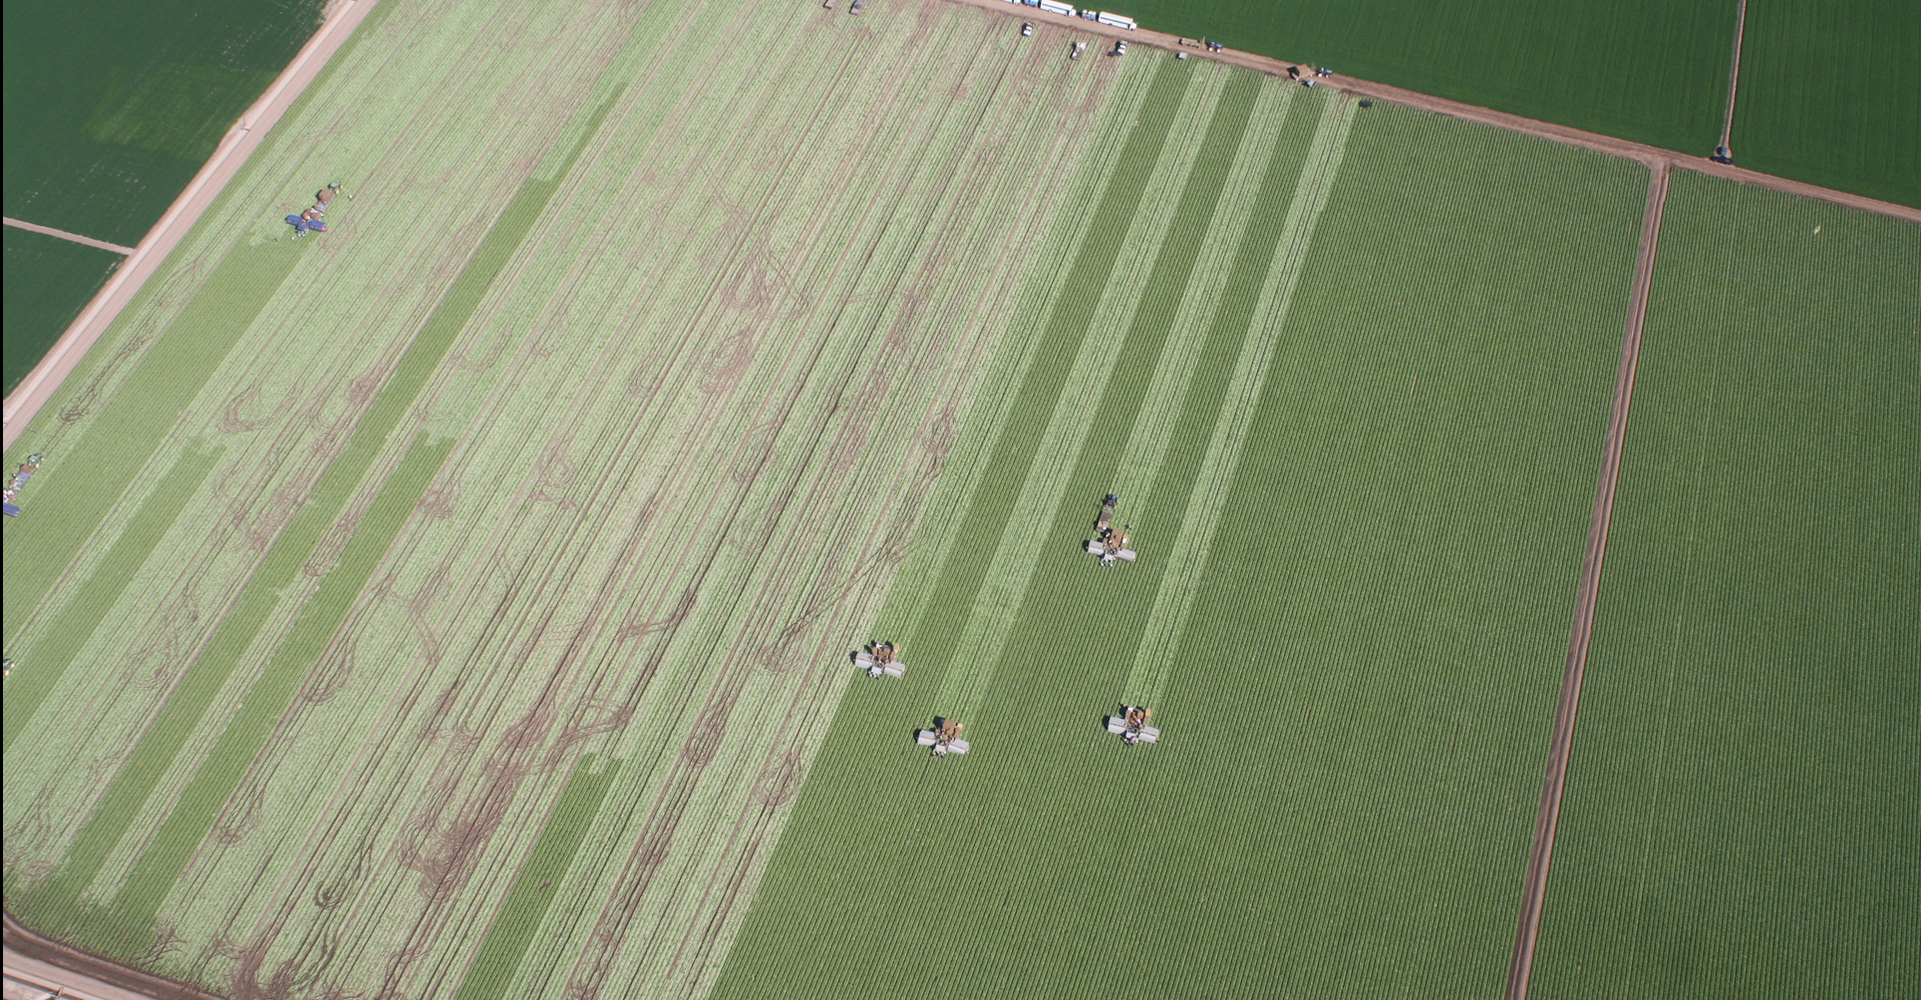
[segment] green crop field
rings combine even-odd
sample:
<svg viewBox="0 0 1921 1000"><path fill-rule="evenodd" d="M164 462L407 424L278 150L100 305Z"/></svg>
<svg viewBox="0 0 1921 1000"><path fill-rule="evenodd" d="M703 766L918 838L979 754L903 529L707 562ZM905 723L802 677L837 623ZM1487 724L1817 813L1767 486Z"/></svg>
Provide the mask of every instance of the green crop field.
<svg viewBox="0 0 1921 1000"><path fill-rule="evenodd" d="M1753 169L1921 208L1921 56L1921 5L1904 0L1862 0L1841 4L1802 0L1754 0L1749 5L1732 143L1739 164Z"/></svg>
<svg viewBox="0 0 1921 1000"><path fill-rule="evenodd" d="M1479 995L1497 991L1505 973L1620 337L1647 174L1633 165L1382 105L1363 110L1299 96L1277 127L1251 121L1221 196L1259 187L1261 196L1216 203L1210 167L1223 109L1181 189L1143 203L1177 210L1140 289L1172 270L1203 294L1160 309L1144 298L1133 317L1054 352L1043 338L998 423L965 430L981 468L956 493L951 533L912 548L876 629L901 641L908 677L850 691L720 984L719 997L901 995L927 983L961 996ZM1110 487L1142 556L1138 564L1103 570L1078 548ZM937 714L962 719L975 747L967 758L933 762L907 735ZM1129 748L1100 725L1125 702L1154 706L1167 742ZM1046 330L1091 301L1068 280ZM1107 297L1138 284L1116 273Z"/></svg>
<svg viewBox="0 0 1921 1000"><path fill-rule="evenodd" d="M1684 173L1673 177L1651 303L1535 978L1542 996L1899 998L1920 991L1921 883L1915 867L1921 751L1915 720L1921 612L1921 465L1921 332L1921 228Z"/></svg>
<svg viewBox="0 0 1921 1000"><path fill-rule="evenodd" d="M127 246L136 245L180 193L244 110L257 99L313 32L326 0L91 0L78 17L74 5L57 0L14 0L4 5L4 212L6 217ZM104 282L111 267L107 252L75 245L71 251L16 245L19 230L7 229L4 391L11 392Z"/></svg>
<svg viewBox="0 0 1921 1000"><path fill-rule="evenodd" d="M7 335L4 340L4 392L9 393L39 361L59 332L63 331L124 259L121 254L9 226L4 231L4 322ZM27 330L52 331L55 336L39 337L25 335Z"/></svg>
<svg viewBox="0 0 1921 1000"><path fill-rule="evenodd" d="M1343 74L1698 155L1707 155L1720 135L1736 16L1735 0L1533 2L1529 0L1338 0L1117 0L1115 10L1136 18L1143 27L1195 37L1205 36L1241 50L1332 67ZM1749 11L1749 32L1755 28L1758 4Z"/></svg>
<svg viewBox="0 0 1921 1000"><path fill-rule="evenodd" d="M1723 129L1737 0L1534 2L1473 2L1457 0L1117 0L1115 7L1150 29L1219 40L1230 46L1279 58L1328 65L1353 76L1700 156L1710 153ZM1738 163L1751 169L1921 208L1921 6L1907 0L1754 0L1747 5L1742 64L1732 143Z"/></svg>
<svg viewBox="0 0 1921 1000"><path fill-rule="evenodd" d="M1155 51L1068 60L1073 31L943 0L873 0L858 17L812 0L559 4L382 0L7 452L46 456L4 528L6 910L44 935L241 999L900 995L1489 995L1505 979L1594 498L1650 175L1640 164ZM1846 984L1907 959L1901 872L1914 739L1868 705L1913 705L1914 687L1886 665L1911 657L1913 496L1915 228L1676 175L1596 652L1590 754L1684 730L1720 755L1577 758L1543 948L1544 991L1653 982L1628 936L1666 936L1732 876L1753 904L1815 909L1803 955L1850 933ZM1110 490L1140 561L1104 569L1082 547ZM1720 766L1743 781L1736 835L1705 842L1698 813ZM331 179L347 185L323 235L294 241L280 220ZM1124 704L1152 705L1165 742L1130 748L1102 726ZM973 754L933 761L912 734L941 716L965 722ZM1750 906L1711 931L1749 953L1802 925L1754 920ZM868 679L849 656L878 638L900 641L905 678ZM1765 788L1790 747L1816 755L1795 796ZM1682 637L1717 669L1697 690L1674 685ZM1881 876L1829 898L1810 888L1857 858ZM1812 865L1802 882L1765 867L1784 842ZM1792 598L1792 615L1731 638L1727 628ZM1665 865L1626 913L1621 873ZM1624 696L1658 684L1675 694L1657 714ZM1704 608L1694 632L1662 631L1677 608ZM1613 937L1569 939L1567 921L1607 922ZM1765 803L1814 817L1782 829ZM1831 491L1831 519L1795 506ZM1711 719L1719 698L1756 709Z"/></svg>

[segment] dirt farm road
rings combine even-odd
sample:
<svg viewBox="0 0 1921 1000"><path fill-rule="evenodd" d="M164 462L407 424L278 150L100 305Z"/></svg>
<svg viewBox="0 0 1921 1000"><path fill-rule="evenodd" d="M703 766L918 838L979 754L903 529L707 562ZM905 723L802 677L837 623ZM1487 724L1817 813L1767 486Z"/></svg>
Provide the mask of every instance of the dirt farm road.
<svg viewBox="0 0 1921 1000"><path fill-rule="evenodd" d="M1579 584L1577 607L1506 993L1509 1000L1524 1000L1538 931L1612 508L1669 173L1680 168L1921 224L1921 210L1806 184L1648 146L1336 74L1322 82L1348 94L1393 102L1642 162L1651 169L1650 188L1588 548ZM215 198L273 126L378 0L345 0L254 106L243 115L199 173L50 352L5 402L5 446L10 447L38 410ZM6 918L6 969L24 982L68 988L66 995L104 1000L209 996L80 953L33 935L10 918ZM1010 22L1030 20L1285 77L1289 62L1231 50L1212 52L1185 38L1143 29L1130 31L995 0L951 0L1007 16Z"/></svg>
<svg viewBox="0 0 1921 1000"><path fill-rule="evenodd" d="M329 8L331 14L262 95L232 126L206 163L44 357L3 402L4 447L10 449L30 421L138 291L221 192L279 120L373 8L378 0L345 0Z"/></svg>
<svg viewBox="0 0 1921 1000"><path fill-rule="evenodd" d="M1921 210L1714 162L1704 157L1697 157L1341 75L1337 73L1316 82L1347 93L1418 108L1446 116L1486 124L1653 165L1658 163L1921 224ZM1029 20L1187 55L1191 58L1208 59L1284 78L1290 66L1307 66L1230 49L1212 53L1193 40L1146 29L1127 30L996 0L947 0L1006 15L1010 21Z"/></svg>
<svg viewBox="0 0 1921 1000"><path fill-rule="evenodd" d="M32 933L8 915L4 917L4 968L9 992L18 984L38 993L77 1000L215 1000L219 998L175 982L105 961Z"/></svg>
<svg viewBox="0 0 1921 1000"><path fill-rule="evenodd" d="M1560 699L1551 737L1549 757L1505 996L1510 1000L1525 1000L1544 901L1593 621L1638 361L1638 354L1671 169L1666 161L1653 164L1617 382L1606 438L1587 550L1577 590L1577 602Z"/></svg>

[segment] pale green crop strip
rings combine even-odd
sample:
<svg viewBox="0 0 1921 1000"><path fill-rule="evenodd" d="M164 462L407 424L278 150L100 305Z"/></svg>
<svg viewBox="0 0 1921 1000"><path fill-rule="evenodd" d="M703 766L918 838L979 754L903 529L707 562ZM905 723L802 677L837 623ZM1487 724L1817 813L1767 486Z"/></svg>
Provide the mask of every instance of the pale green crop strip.
<svg viewBox="0 0 1921 1000"><path fill-rule="evenodd" d="M1153 487L1166 456L1206 340L1208 322L1212 318L1252 213L1247 211L1217 212L1201 249L1173 330L1168 335L1169 346L1160 357L1138 416L1120 453L1124 457L1114 477L1113 490L1122 497L1123 521L1133 518L1137 527L1150 522L1139 520L1139 512L1155 511ZM1261 187L1263 173L1296 89L1264 87L1220 200L1224 206L1250 205Z"/></svg>
<svg viewBox="0 0 1921 1000"><path fill-rule="evenodd" d="M1022 293L1012 300L1003 320L1010 327L999 339L1002 346L989 362L980 390L972 394L968 407L955 413L961 424L929 507L931 513L907 555L879 621L884 628L905 628L925 619L934 596L934 584L961 538L956 529L967 513L968 501L978 490L1019 389L1038 357L1048 316L1069 273L1063 262L1071 261L1088 233L1088 216L1111 177L1128 133L1120 124L1137 111L1153 75L1133 69L1138 63L1122 67L1115 91L1100 107L1098 126L1089 133L1098 146L1080 153L1080 166L1071 184L1043 176L1039 180L1057 199L1059 220L1053 231L1032 246L1035 266Z"/></svg>
<svg viewBox="0 0 1921 1000"><path fill-rule="evenodd" d="M1256 315L1265 318L1265 326L1247 336L1228 388L1227 402L1210 440L1189 513L1166 557L1168 564L1132 668L1122 687L1124 704L1158 705L1199 590L1198 578L1206 563L1217 531L1226 489L1233 483L1250 420L1266 379L1269 360L1280 333L1318 222L1339 171L1356 105L1346 97L1329 97L1282 232L1280 245Z"/></svg>
<svg viewBox="0 0 1921 1000"><path fill-rule="evenodd" d="M1099 286L1082 286L1081 293L1093 293L1094 301L1064 299L1055 304L1049 327L1085 326L1045 425L1025 446L1032 449L1021 486L1005 516L1005 524L955 641L949 666L934 702L933 713L965 720L976 718L979 701L1002 658L1004 645L1039 560L1048 550L1042 539L1052 525L1076 457L1086 445L1108 380L1141 289L1131 276L1143 269L1137 262L1162 242L1176 198L1164 195L1183 184L1198 142L1157 142L1155 164L1137 194L1119 199L1121 208L1134 213L1122 228L1121 247L1134 251L1128 255L1115 254L1098 275ZM1202 87L1187 86L1173 118L1204 121L1219 92L1217 75ZM1099 261L1102 247L1084 248L1075 268L1080 274L1088 261ZM1168 128L1168 123L1144 121L1136 129ZM970 562L981 560L982 552L963 552L957 556ZM961 538L959 544L985 544L986 538Z"/></svg>

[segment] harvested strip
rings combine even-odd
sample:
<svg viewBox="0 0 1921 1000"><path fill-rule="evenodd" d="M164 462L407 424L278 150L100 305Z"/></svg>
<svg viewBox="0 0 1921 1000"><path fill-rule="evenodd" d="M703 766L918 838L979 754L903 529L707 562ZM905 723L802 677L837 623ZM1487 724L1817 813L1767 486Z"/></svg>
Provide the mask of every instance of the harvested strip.
<svg viewBox="0 0 1921 1000"><path fill-rule="evenodd" d="M1340 167L1356 105L1351 99L1339 98L1327 102L1286 220L1275 240L1276 256L1263 288L1263 306L1255 314L1275 317L1269 330L1249 333L1236 364L1224 407L1206 452L1187 516L1166 557L1168 565L1148 619L1147 632L1122 691L1125 704L1158 705L1198 591L1198 577L1206 563L1224 505L1224 491L1234 481L1246 433L1266 378L1268 358L1277 340L1318 222Z"/></svg>
<svg viewBox="0 0 1921 1000"><path fill-rule="evenodd" d="M1100 297L1108 286L1112 270L1190 80L1185 67L1165 63L1158 72L1085 239L1052 310L1035 358L1009 413L1009 425L1002 431L958 537L963 539L995 541L998 553L1003 537L1018 532L1012 521L1037 458L1036 436L1048 431L1069 374L1078 368L1073 359L1061 360L1066 348L1073 345L1079 358ZM988 591L997 583L988 576L990 562L973 551L957 550L948 558L930 615L957 604L978 608L997 604ZM935 711L959 713L966 710L976 685L968 674L992 670L991 664L962 662L937 697ZM943 665L962 645L959 638L930 637L920 645L930 666Z"/></svg>
<svg viewBox="0 0 1921 1000"><path fill-rule="evenodd" d="M5 702L5 744L8 748L119 599L140 566L146 562L162 537L173 527L225 450L217 447L206 453L196 448L183 452L150 496L146 498L108 552L50 624L44 638L20 658L33 664L33 669L8 678Z"/></svg>
<svg viewBox="0 0 1921 1000"><path fill-rule="evenodd" d="M1608 540L1608 532L1619 475L1645 317L1669 179L1668 165L1660 162L1652 171L1617 383L1602 462L1587 551L1580 579L1571 637L1530 860L1528 865L1506 993L1509 1000L1525 1000L1536 946L1580 698L1582 682Z"/></svg>
<svg viewBox="0 0 1921 1000"><path fill-rule="evenodd" d="M529 181L521 196L510 203L469 264L420 333L321 481L313 498L294 515L230 613L112 783L74 842L72 875L89 884L257 636L279 599L281 590L291 583L358 488L394 429L552 193L555 182ZM449 451L452 442L430 445L417 440L402 463L414 480L400 492L414 495L379 536L390 542ZM346 590L349 575L331 574L323 587L332 599L318 604L325 614L344 616L348 604L385 550L363 555L361 578ZM302 612L307 631L285 656L282 670L303 670L313 664L312 651L301 646L318 638L323 646L339 618L312 618ZM166 859L142 867L147 879L162 878L170 885L191 852L192 840L165 845ZM145 912L164 899L164 887L122 885L120 896ZM220 798L191 802L179 822L203 829L211 827ZM297 685L298 676L269 679L266 706L283 705ZM211 786L195 789L205 798L239 777L228 760ZM230 751L250 746L240 770L260 749L247 738ZM253 719L280 712L256 704ZM594 110L594 119L604 118L608 103ZM266 737L249 726L244 735ZM401 497L387 498L396 507Z"/></svg>

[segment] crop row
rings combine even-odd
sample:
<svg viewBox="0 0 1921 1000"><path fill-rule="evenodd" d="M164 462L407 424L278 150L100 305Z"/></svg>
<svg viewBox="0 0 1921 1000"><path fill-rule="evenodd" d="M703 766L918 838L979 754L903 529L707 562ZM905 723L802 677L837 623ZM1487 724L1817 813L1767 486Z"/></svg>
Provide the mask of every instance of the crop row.
<svg viewBox="0 0 1921 1000"><path fill-rule="evenodd" d="M1291 155L1294 211L1258 210L1242 247L1269 240L1247 328L1271 337L1265 381L1234 405L1231 376L1195 364L1183 413L1142 517L1162 540L1212 518L1221 526L1195 577L1193 610L1165 683L1166 743L1130 749L1100 728L1132 656L1148 641L1146 619L1168 577L1151 546L1134 566L1097 571L1065 545L1081 534L1113 470L1095 437L1082 447L1047 536L1065 543L1039 562L978 708L985 729L968 758L934 761L906 742L876 743L924 700L931 678L850 689L719 987L719 996L808 996L903 990L934 979L963 993L1015 989L1050 995L1391 993L1439 982L1459 992L1499 987L1559 661L1593 482L1588 437L1604 418L1643 182L1621 164L1497 139L1468 125L1296 96L1275 147ZM1185 508L1160 478L1205 462L1207 441L1247 421L1238 469L1223 490L1193 490ZM1332 184L1298 182L1324 120L1334 130L1352 127ZM1540 205L1511 208L1483 170L1540 196ZM1477 230L1500 211L1501 240L1454 241L1445 234ZM1498 446L1468 445L1474 428L1496 421L1509 431ZM1115 378L1137 393L1156 384L1147 362ZM1310 242L1279 249L1289 231L1305 235L1317 201L1325 205ZM842 863L844 831L862 830L859 864ZM911 951L872 946L871 928L916 944ZM1247 340L1221 335L1228 372ZM1220 354L1206 324L1179 327ZM1395 321L1363 324L1352 316L1400 309ZM1434 149L1452 154L1450 169L1431 170ZM1189 280L1220 280L1217 263ZM1457 464L1473 476L1435 476ZM1559 317L1551 339L1537 323Z"/></svg>

